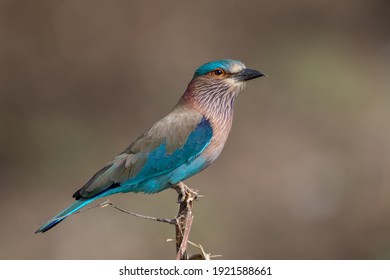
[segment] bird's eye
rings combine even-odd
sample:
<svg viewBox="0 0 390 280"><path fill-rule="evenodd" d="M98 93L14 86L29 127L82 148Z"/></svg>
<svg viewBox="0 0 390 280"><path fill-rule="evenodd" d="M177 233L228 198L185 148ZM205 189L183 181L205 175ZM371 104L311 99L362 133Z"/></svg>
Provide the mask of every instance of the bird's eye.
<svg viewBox="0 0 390 280"><path fill-rule="evenodd" d="M218 76L222 75L223 73L224 75L224 71L221 69L216 69L215 71L214 69L214 74Z"/></svg>

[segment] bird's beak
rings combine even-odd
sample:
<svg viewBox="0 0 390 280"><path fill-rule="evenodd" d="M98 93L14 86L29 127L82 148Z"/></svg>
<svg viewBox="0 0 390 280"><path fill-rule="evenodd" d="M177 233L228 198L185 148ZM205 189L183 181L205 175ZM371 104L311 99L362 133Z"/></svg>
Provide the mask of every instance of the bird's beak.
<svg viewBox="0 0 390 280"><path fill-rule="evenodd" d="M246 81L260 77L265 76L266 76L265 74L256 70L250 69L244 68L246 69L244 69L235 75L235 78L239 81Z"/></svg>

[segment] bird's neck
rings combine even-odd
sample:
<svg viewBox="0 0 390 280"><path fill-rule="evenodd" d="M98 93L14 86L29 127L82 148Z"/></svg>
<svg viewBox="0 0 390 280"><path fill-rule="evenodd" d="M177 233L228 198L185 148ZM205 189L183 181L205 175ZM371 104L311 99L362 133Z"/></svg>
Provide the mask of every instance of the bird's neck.
<svg viewBox="0 0 390 280"><path fill-rule="evenodd" d="M234 89L225 88L222 86L218 87L214 90L206 90L199 86L191 82L188 86L185 92L180 101L184 105L194 109L201 113L213 122L220 125L232 122L234 107L235 100L239 92Z"/></svg>

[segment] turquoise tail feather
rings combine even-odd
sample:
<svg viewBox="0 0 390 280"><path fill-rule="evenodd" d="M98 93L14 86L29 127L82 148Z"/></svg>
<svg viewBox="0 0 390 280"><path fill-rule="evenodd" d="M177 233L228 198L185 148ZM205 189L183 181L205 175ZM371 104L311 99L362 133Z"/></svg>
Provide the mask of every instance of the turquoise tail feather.
<svg viewBox="0 0 390 280"><path fill-rule="evenodd" d="M87 205L97 199L95 198L92 198L88 199L82 199L78 200L72 204L67 208L51 219L46 223L39 228L35 233L45 232L53 227L68 217Z"/></svg>

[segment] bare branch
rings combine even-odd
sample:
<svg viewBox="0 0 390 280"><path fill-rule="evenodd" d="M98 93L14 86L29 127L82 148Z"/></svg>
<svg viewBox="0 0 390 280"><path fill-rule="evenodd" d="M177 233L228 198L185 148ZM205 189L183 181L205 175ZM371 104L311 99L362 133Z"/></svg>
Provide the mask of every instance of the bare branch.
<svg viewBox="0 0 390 280"><path fill-rule="evenodd" d="M109 200L107 200L101 204L100 205L101 208L108 206L110 206L124 213L132 215L136 217L146 219L155 221L160 222L166 223L174 225L176 224L176 219L170 219L160 218L143 215L128 211L120 207L119 207Z"/></svg>
<svg viewBox="0 0 390 280"><path fill-rule="evenodd" d="M189 259L187 252L187 245L192 224L193 220L192 210L193 206L193 202L198 196L197 192L187 187L184 183L181 182L173 187L178 193L178 202L180 202L179 211L176 218L176 253L177 251L176 260L185 260Z"/></svg>

